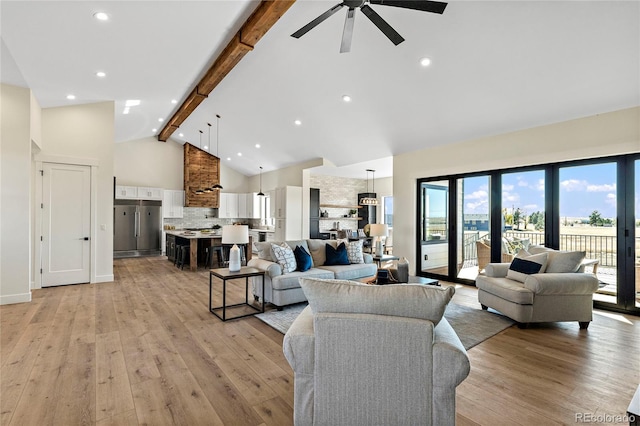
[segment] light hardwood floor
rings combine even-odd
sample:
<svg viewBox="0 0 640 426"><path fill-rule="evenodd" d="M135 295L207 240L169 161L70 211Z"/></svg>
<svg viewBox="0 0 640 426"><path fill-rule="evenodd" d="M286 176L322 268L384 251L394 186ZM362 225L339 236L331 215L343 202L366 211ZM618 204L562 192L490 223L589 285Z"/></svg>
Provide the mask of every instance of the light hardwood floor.
<svg viewBox="0 0 640 426"><path fill-rule="evenodd" d="M293 401L293 375L281 351L282 335L253 317L223 323L208 312L208 271L189 272L176 269L164 257L114 260L115 282L34 290L32 303L0 306L0 425L134 425L138 424L229 425L291 425ZM524 330L512 327L469 350L472 368L470 376L457 388L457 421L458 425L575 424L577 412L586 415L623 415L640 378L640 318L598 311L588 331L579 331L577 323L544 324ZM457 285L455 302L478 307L475 288ZM236 297L245 294L239 287L234 290Z"/></svg>

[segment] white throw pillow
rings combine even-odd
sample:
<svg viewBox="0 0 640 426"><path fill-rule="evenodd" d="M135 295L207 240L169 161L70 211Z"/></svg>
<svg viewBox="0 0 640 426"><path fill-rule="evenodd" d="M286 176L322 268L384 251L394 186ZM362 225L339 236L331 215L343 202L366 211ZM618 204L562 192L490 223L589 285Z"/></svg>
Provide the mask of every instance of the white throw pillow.
<svg viewBox="0 0 640 426"><path fill-rule="evenodd" d="M338 246L342 241L345 245L347 250L347 255L348 259L351 264L361 264L365 263L363 255L363 244L364 240L352 241L351 242L346 239L338 239Z"/></svg>
<svg viewBox="0 0 640 426"><path fill-rule="evenodd" d="M281 265L284 274L292 272L296 270L297 265L294 253L290 246L286 243L283 242L281 245L271 244L272 249L276 258L277 263Z"/></svg>
<svg viewBox="0 0 640 426"><path fill-rule="evenodd" d="M533 255L526 251L521 249L511 263L507 272L507 278L520 282L524 282L529 275L544 272L548 257L548 253L541 253Z"/></svg>
<svg viewBox="0 0 640 426"><path fill-rule="evenodd" d="M545 272L548 273L573 273L577 272L582 262L586 255L586 252L582 251L550 251L548 263Z"/></svg>

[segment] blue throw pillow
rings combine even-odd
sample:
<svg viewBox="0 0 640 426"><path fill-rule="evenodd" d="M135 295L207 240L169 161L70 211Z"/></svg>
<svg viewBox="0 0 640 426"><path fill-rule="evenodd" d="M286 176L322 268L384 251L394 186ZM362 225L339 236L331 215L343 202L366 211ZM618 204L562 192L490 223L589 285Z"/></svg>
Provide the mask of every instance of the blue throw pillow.
<svg viewBox="0 0 640 426"><path fill-rule="evenodd" d="M294 254L296 259L297 265L297 270L303 272L309 270L312 266L312 259L310 254L301 246L296 246L294 250Z"/></svg>
<svg viewBox="0 0 640 426"><path fill-rule="evenodd" d="M334 249L332 245L327 243L325 246L325 250L326 258L325 265L350 265L349 261L346 247L344 243L340 243L337 248Z"/></svg>

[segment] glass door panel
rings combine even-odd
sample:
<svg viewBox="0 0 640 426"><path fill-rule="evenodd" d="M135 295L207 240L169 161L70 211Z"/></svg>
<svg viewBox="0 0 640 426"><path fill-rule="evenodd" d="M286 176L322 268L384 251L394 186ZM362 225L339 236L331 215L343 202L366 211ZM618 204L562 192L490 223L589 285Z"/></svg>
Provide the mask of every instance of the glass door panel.
<svg viewBox="0 0 640 426"><path fill-rule="evenodd" d="M634 186L635 184L635 200L634 209L635 215L634 219L635 223L635 260L634 264L635 290L635 304L636 308L640 308L640 160L636 160L634 169L635 177Z"/></svg>
<svg viewBox="0 0 640 426"><path fill-rule="evenodd" d="M617 168L616 163L603 163L599 164L559 168L559 178L560 250L586 251L586 263L593 263L585 268L587 273L597 270L596 275L600 282L600 288L594 296L594 300L617 304L617 240L616 229L617 207L616 178Z"/></svg>
<svg viewBox="0 0 640 426"><path fill-rule="evenodd" d="M440 181L436 182L421 183L421 202L420 208L421 228L420 232L421 248L420 255L421 267L421 271L446 276L448 275L449 253L449 243L448 239L449 219L448 205L449 201L449 185L447 181Z"/></svg>
<svg viewBox="0 0 640 426"><path fill-rule="evenodd" d="M508 173L502 175L502 195L503 229L501 243L502 262L510 262L517 252L522 249L527 250L530 245L544 245L545 241L545 170L535 170L522 172Z"/></svg>
<svg viewBox="0 0 640 426"><path fill-rule="evenodd" d="M490 176L479 176L475 177L461 178L457 180L457 246L457 260L456 265L457 278L475 280L479 272L490 259L490 248L488 244L490 237L490 203L489 198Z"/></svg>

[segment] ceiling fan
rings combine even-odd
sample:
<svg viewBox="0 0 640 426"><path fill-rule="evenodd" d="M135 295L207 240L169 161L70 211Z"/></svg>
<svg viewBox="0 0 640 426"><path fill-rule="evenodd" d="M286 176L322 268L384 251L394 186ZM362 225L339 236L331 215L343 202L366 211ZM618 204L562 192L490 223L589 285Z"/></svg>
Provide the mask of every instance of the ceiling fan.
<svg viewBox="0 0 640 426"><path fill-rule="evenodd" d="M342 53L350 51L355 15L355 8L359 7L366 17L384 33L395 46L404 41L404 38L397 32L379 15L366 3L378 5L391 6L417 10L434 13L442 14L448 4L444 2L425 0L344 0L343 2L334 6L292 34L291 36L295 38L299 38L331 16L344 6L348 7L343 33L340 51Z"/></svg>

